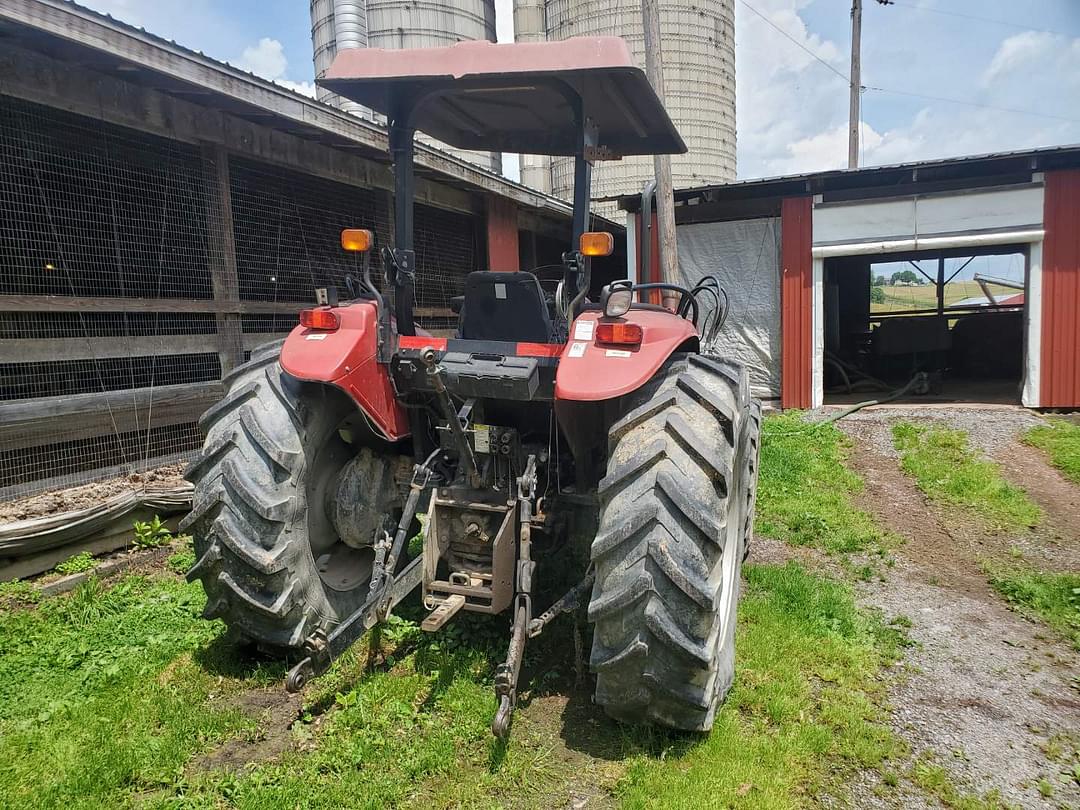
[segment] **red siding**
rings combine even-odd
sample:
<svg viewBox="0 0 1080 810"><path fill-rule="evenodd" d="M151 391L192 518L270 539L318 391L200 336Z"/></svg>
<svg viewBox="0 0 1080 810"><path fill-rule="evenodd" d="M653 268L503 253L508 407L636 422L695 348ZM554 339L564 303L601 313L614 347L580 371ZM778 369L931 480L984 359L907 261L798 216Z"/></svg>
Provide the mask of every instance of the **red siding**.
<svg viewBox="0 0 1080 810"><path fill-rule="evenodd" d="M1045 180L1044 219L1045 235L1042 266L1042 322L1041 331L1040 406L1070 408L1080 406L1080 170L1048 171Z"/></svg>
<svg viewBox="0 0 1080 810"><path fill-rule="evenodd" d="M519 253L517 209L513 202L493 196L487 200L487 228L488 262L489 270L498 271L514 272L519 270Z"/></svg>
<svg viewBox="0 0 1080 810"><path fill-rule="evenodd" d="M812 316L813 265L812 256L812 201L810 197L783 199L781 211L781 259L782 357L781 404L783 408L807 408L811 406L812 392L812 353L813 349Z"/></svg>

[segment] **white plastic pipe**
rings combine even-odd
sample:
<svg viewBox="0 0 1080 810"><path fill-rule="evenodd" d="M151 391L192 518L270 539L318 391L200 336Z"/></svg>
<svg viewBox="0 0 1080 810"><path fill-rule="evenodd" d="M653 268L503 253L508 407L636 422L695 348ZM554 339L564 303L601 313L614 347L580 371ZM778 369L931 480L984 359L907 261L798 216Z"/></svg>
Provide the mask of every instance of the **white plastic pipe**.
<svg viewBox="0 0 1080 810"><path fill-rule="evenodd" d="M817 258L827 258L839 256L870 255L888 253L954 248L987 246L1041 241L1044 237L1044 229L1036 230L1010 231L1002 232L935 237L918 237L905 239L818 246L812 247L812 257Z"/></svg>

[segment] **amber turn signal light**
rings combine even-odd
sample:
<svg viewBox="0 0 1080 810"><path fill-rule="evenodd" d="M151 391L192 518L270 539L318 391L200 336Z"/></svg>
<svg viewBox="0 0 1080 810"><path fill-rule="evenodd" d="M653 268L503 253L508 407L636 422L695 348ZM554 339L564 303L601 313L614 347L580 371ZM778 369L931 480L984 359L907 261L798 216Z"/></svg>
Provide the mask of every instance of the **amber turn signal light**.
<svg viewBox="0 0 1080 810"><path fill-rule="evenodd" d="M593 257L610 255L614 249L614 238L611 233L603 232L586 232L581 235L579 242L579 247L580 251L583 255Z"/></svg>
<svg viewBox="0 0 1080 810"><path fill-rule="evenodd" d="M322 308L316 309L305 309L300 312L300 325L306 328L321 331L334 331L338 329L340 325L340 318L338 314L330 309Z"/></svg>
<svg viewBox="0 0 1080 810"><path fill-rule="evenodd" d="M344 229L341 233L341 245L344 250L350 252L366 252L370 250L374 241L374 236L370 230L362 229Z"/></svg>
<svg viewBox="0 0 1080 810"><path fill-rule="evenodd" d="M625 345L635 346L640 345L643 339L643 330L640 325L632 323L597 323L595 335L596 342L602 344Z"/></svg>

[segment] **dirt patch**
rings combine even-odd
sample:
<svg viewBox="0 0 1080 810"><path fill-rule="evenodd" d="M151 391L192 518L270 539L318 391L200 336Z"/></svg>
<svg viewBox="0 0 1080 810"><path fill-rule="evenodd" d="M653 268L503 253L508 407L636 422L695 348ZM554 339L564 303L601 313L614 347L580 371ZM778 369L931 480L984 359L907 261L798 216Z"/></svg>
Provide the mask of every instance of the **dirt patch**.
<svg viewBox="0 0 1080 810"><path fill-rule="evenodd" d="M1031 549L1032 565L1049 570L1070 571L1080 570L1080 488L1066 479L1048 463L1041 451L1014 440L993 456L1010 482L1023 489L1045 512L1044 524L1037 533L1043 542L1038 549Z"/></svg>
<svg viewBox="0 0 1080 810"><path fill-rule="evenodd" d="M899 469L896 458L887 453L889 421L863 418L856 427L840 424L856 441L848 463L864 478L865 487L858 504L904 541L895 551L897 562L882 581L857 586L860 603L883 611L886 616L905 616L913 623L908 633L916 644L889 685L893 727L908 743L915 758L927 756L945 767L962 790L982 794L997 789L1005 801L1024 807L1052 808L1080 805L1080 785L1061 772L1070 767L1046 754L1057 735L1080 741L1080 709L1076 687L1080 661L1072 649L1053 639L1047 629L1010 611L988 585L979 561L1007 554L1018 538L985 533L977 526L929 501ZM1043 797L1037 786L1042 778L1054 785L1052 798ZM993 434L1019 429L1022 419L1011 419L1007 427ZM1034 546L1046 546L1036 537Z"/></svg>
<svg viewBox="0 0 1080 810"><path fill-rule="evenodd" d="M998 601L976 559L985 554L985 544L991 540L981 535L952 529L938 518L938 511L912 481L898 467L896 459L884 456L877 449L879 442L868 442L863 434L856 437L856 451L850 454L848 465L864 479L864 490L856 499L856 505L874 516L881 526L903 541L899 554L920 569L928 582L948 582L950 587L985 600ZM1009 544L995 541L993 545L1007 548ZM871 426L863 423L863 430Z"/></svg>
<svg viewBox="0 0 1080 810"><path fill-rule="evenodd" d="M70 488L55 490L0 504L0 523L22 520L89 508L129 491L166 490L186 486L183 475L186 464L174 463L142 472Z"/></svg>
<svg viewBox="0 0 1080 810"><path fill-rule="evenodd" d="M194 760L188 767L188 771L239 771L251 764L274 760L296 747L296 742L292 732L292 726L299 716L302 706L302 696L289 693L277 685L242 693L223 702L225 707L237 709L258 721L258 727L247 736L229 740L217 748Z"/></svg>

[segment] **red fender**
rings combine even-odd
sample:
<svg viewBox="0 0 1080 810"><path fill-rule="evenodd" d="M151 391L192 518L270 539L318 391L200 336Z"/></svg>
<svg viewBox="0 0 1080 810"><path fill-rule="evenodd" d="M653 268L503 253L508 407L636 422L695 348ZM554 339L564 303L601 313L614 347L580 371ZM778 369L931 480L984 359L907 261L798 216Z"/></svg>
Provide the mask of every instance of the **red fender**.
<svg viewBox="0 0 1080 810"><path fill-rule="evenodd" d="M692 322L669 312L634 309L621 318L605 319L600 312L585 312L574 321L567 344L561 355L555 381L555 400L582 401L600 401L614 398L635 390L651 378L672 353L685 344L697 342L698 334ZM639 347L598 344L595 339L597 322L637 323L642 328L643 339Z"/></svg>
<svg viewBox="0 0 1080 810"><path fill-rule="evenodd" d="M332 384L348 394L374 425L387 439L394 441L407 437L409 430L407 413L396 400L388 368L377 363L377 324L376 307L373 302L364 301L333 309L340 319L340 327L334 331L313 330L300 326L295 327L287 338L281 351L280 364L287 373L301 380Z"/></svg>

